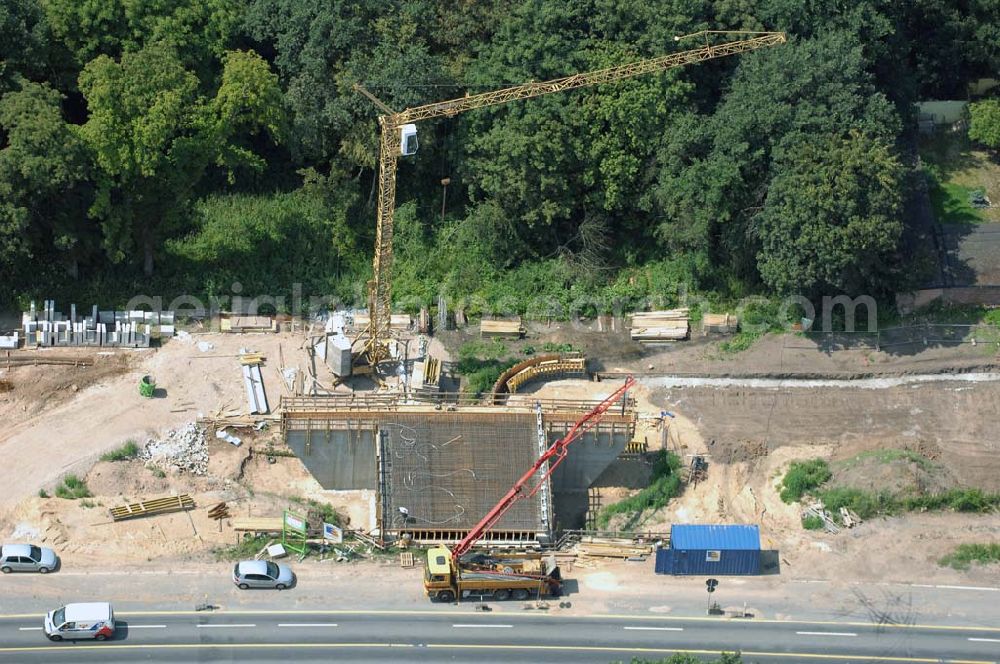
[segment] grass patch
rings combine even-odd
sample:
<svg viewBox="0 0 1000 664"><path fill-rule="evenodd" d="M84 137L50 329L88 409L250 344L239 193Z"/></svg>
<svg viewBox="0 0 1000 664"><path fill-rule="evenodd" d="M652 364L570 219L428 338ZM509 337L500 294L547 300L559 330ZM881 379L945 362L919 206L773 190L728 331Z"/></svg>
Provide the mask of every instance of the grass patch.
<svg viewBox="0 0 1000 664"><path fill-rule="evenodd" d="M884 449L863 452L849 459L837 462L833 465L837 469L850 469L868 461L872 461L884 464L899 460L904 460L915 463L928 472L932 472L938 469L937 465L925 457L913 451L897 449Z"/></svg>
<svg viewBox="0 0 1000 664"><path fill-rule="evenodd" d="M660 452L654 465L650 485L632 496L603 508L597 517L597 527L602 530L607 529L612 517L622 514L630 514L629 524L634 523L645 510L656 510L666 506L670 499L679 495L681 488L681 480L680 476L681 458L664 450Z"/></svg>
<svg viewBox="0 0 1000 664"><path fill-rule="evenodd" d="M941 558L938 563L943 566L949 566L955 569L962 570L968 569L973 562L984 565L1000 562L1000 542L997 543L981 544L976 543L959 545L953 552Z"/></svg>
<svg viewBox="0 0 1000 664"><path fill-rule="evenodd" d="M213 553L217 562L228 561L236 561L253 558L270 541L269 538L263 535L244 537L238 544L222 547L218 547L213 550Z"/></svg>
<svg viewBox="0 0 1000 664"><path fill-rule="evenodd" d="M806 494L817 488L830 479L832 474L827 463L821 459L814 459L802 462L793 462L782 481L782 488L779 494L783 502L790 503L800 500Z"/></svg>
<svg viewBox="0 0 1000 664"><path fill-rule="evenodd" d="M48 492L43 488L38 490L38 497L41 498L48 498L49 496Z"/></svg>
<svg viewBox="0 0 1000 664"><path fill-rule="evenodd" d="M306 498L298 497L289 497L289 501L304 508L310 515L314 515L319 518L324 522L339 526L342 524L342 518L333 506L328 503ZM322 523L310 523L310 528L322 529Z"/></svg>
<svg viewBox="0 0 1000 664"><path fill-rule="evenodd" d="M65 476L60 484L55 487L55 496L60 498L73 500L83 498L92 497L83 480L79 479L76 475L71 474Z"/></svg>
<svg viewBox="0 0 1000 664"><path fill-rule="evenodd" d="M458 354L458 361L455 367L456 371L466 378L465 390L477 396L491 389L502 373L517 363L518 359L499 359L507 353L507 348L500 339L494 339L489 342L480 340L467 342L460 347Z"/></svg>
<svg viewBox="0 0 1000 664"><path fill-rule="evenodd" d="M88 499L85 499L80 501L79 505L83 508L88 509L95 507L96 505L94 502Z"/></svg>
<svg viewBox="0 0 1000 664"><path fill-rule="evenodd" d="M756 341L762 337L764 333L760 332L739 332L730 339L719 343L719 350L724 354L734 354L742 352L749 349Z"/></svg>
<svg viewBox="0 0 1000 664"><path fill-rule="evenodd" d="M150 470L153 476L157 478L162 479L166 477L166 472L161 468L157 466L151 466Z"/></svg>
<svg viewBox="0 0 1000 664"><path fill-rule="evenodd" d="M959 224L975 224L987 222L987 218L983 211L972 206L970 202L971 194L979 188L967 187L947 180L939 167L933 164L925 164L924 171L928 184L928 190L930 201L936 217L940 223Z"/></svg>
<svg viewBox="0 0 1000 664"><path fill-rule="evenodd" d="M139 453L139 446L134 440L128 440L119 448L101 455L100 460L107 462L114 462L131 460L137 457Z"/></svg>
<svg viewBox="0 0 1000 664"><path fill-rule="evenodd" d="M807 515L802 518L802 525L805 530L822 530L824 527L824 520L818 516L814 515Z"/></svg>

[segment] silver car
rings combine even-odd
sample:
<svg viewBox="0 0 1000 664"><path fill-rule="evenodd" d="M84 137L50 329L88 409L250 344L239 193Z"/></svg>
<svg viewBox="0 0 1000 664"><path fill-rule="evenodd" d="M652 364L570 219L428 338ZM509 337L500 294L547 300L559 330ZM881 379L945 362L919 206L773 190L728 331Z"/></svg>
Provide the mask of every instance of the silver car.
<svg viewBox="0 0 1000 664"><path fill-rule="evenodd" d="M233 581L240 589L257 588L271 588L282 590L292 585L294 579L294 575L290 568L285 565L267 561L250 560L237 563L233 570Z"/></svg>
<svg viewBox="0 0 1000 664"><path fill-rule="evenodd" d="M55 569L58 564L58 558L52 549L25 544L5 544L0 547L0 569L3 573L20 572L37 572L45 574Z"/></svg>

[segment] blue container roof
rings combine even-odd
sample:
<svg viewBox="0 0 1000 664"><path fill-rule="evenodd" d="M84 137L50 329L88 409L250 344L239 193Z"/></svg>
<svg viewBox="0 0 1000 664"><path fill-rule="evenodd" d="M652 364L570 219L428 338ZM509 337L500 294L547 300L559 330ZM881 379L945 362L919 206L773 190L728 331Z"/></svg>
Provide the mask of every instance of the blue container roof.
<svg viewBox="0 0 1000 664"><path fill-rule="evenodd" d="M670 541L670 548L675 549L698 550L760 550L759 526L755 525L712 525L690 524L675 524L671 526Z"/></svg>

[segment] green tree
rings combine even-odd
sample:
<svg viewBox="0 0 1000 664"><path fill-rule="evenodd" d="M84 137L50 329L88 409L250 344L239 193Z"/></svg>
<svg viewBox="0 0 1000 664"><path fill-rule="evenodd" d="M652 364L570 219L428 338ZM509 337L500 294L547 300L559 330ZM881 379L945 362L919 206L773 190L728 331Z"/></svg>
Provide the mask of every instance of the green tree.
<svg viewBox="0 0 1000 664"><path fill-rule="evenodd" d="M883 289L891 280L895 254L903 229L901 218L901 194L904 182L904 171L893 150L885 141L852 131L845 139L812 134L785 144L775 155L775 176L769 185L767 199L756 224L762 243L758 258L760 272L765 282L778 292L814 295L832 292L872 292Z"/></svg>
<svg viewBox="0 0 1000 664"><path fill-rule="evenodd" d="M72 274L76 275L77 261L87 253L94 235L80 211L87 206L90 192L87 185L88 163L85 148L74 127L64 121L60 106L62 96L46 85L24 81L20 90L6 94L0 100L0 134L6 134L6 142L0 150L0 267L12 274L18 262L40 252L65 259Z"/></svg>
<svg viewBox="0 0 1000 664"><path fill-rule="evenodd" d="M990 99L969 105L970 123L968 133L970 138L995 149L1000 148L1000 99Z"/></svg>
<svg viewBox="0 0 1000 664"><path fill-rule="evenodd" d="M54 34L69 47L81 66L101 54L116 58L126 51L136 51L149 44L160 42L172 45L185 65L206 74L212 70L206 66L222 56L239 24L246 0L42 0Z"/></svg>
<svg viewBox="0 0 1000 664"><path fill-rule="evenodd" d="M124 53L119 63L104 55L91 61L80 75L80 88L86 98L91 116L81 130L99 165L97 197L90 214L102 221L106 249L114 262L142 253L144 274L152 275L155 250L164 238L182 228L194 188L212 163L232 171L241 165L259 169L263 162L240 141L249 134L266 129L273 137L279 133L281 115L278 82L264 61L252 52L231 52L225 55L222 82L214 98L207 100L198 93L198 78L184 67L171 45L153 44L133 53Z"/></svg>
<svg viewBox="0 0 1000 664"><path fill-rule="evenodd" d="M640 194L648 187L653 159L672 113L685 106L691 91L683 70L674 70L485 109L462 116L467 168L471 177L470 196L474 202L494 200L512 220L525 228L526 245L546 253L579 250L588 245L613 245L618 236L641 237L646 234L646 201ZM674 47L673 36L690 31L698 22L699 3L656 5L638 2L614 3L594 0L580 3L524 2L501 26L493 43L486 46L466 78L472 89L498 88L497 81L517 82L546 79L608 67L659 55Z"/></svg>
<svg viewBox="0 0 1000 664"><path fill-rule="evenodd" d="M793 37L784 46L742 55L728 94L709 119L700 114L688 117L669 133L660 155L659 181L653 195L664 215L657 233L663 245L676 251L698 251L709 257L716 268L745 283L754 283L758 277L759 238L756 219L768 198L768 186L780 170L774 156L782 145L801 142L811 136L845 136L852 128L883 144L891 144L902 127L891 102L875 89L860 46L851 34L835 32L800 42Z"/></svg>
<svg viewBox="0 0 1000 664"><path fill-rule="evenodd" d="M14 88L16 79L21 75L36 80L43 71L49 45L49 35L44 13L37 0L5 0L0 6L0 96Z"/></svg>

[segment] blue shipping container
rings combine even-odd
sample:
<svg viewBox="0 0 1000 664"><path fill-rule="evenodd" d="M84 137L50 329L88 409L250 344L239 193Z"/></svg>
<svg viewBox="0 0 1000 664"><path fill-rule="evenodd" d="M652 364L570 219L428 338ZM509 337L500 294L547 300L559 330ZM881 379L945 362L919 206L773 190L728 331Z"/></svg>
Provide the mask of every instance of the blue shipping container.
<svg viewBox="0 0 1000 664"><path fill-rule="evenodd" d="M760 573L760 551L759 528L755 525L703 525L679 524L671 527L670 548L656 550L655 573L678 575L756 575Z"/></svg>

